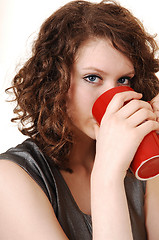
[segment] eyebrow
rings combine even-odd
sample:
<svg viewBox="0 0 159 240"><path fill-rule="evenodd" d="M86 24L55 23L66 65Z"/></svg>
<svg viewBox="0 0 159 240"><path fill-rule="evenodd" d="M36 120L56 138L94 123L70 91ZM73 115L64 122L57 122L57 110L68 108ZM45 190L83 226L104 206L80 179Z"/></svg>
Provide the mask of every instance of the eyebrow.
<svg viewBox="0 0 159 240"><path fill-rule="evenodd" d="M85 70L91 70L92 72L92 70L96 72L100 72L99 73L107 75L108 74L104 71L95 67L90 67L92 66L84 68L82 69ZM129 72L122 75L124 76L131 75L131 74L135 75L135 70L133 69Z"/></svg>
<svg viewBox="0 0 159 240"><path fill-rule="evenodd" d="M87 68L83 68L83 70L91 70L92 72L92 70L96 72L103 73L101 74L106 74L106 72L102 70L95 67L85 67Z"/></svg>

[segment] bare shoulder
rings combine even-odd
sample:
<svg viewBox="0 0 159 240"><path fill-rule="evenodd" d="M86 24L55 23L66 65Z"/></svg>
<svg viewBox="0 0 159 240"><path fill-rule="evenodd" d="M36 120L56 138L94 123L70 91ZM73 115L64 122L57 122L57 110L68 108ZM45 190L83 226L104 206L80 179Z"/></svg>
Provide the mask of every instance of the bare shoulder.
<svg viewBox="0 0 159 240"><path fill-rule="evenodd" d="M14 196L17 194L22 197L24 196L22 195L26 193L28 194L29 192L35 194L32 196L39 195L37 194L43 195L42 192L42 191L38 185L36 183L29 175L26 171L22 169L19 165L11 161L7 160L0 160L0 191L4 191L4 197L6 193L11 194ZM25 196L26 197L30 195Z"/></svg>
<svg viewBox="0 0 159 240"><path fill-rule="evenodd" d="M159 176L155 178L147 181L146 187L145 204L145 210L146 224L148 235L148 239L158 240L159 238L159 213L158 215L159 209Z"/></svg>
<svg viewBox="0 0 159 240"><path fill-rule="evenodd" d="M0 203L0 240L7 239L18 240L22 239L26 240L31 239L37 240L47 239L45 240L58 239L67 239L60 226L57 220L52 207L46 195L35 181L30 177L28 173L19 166L12 161L4 160L0 160L0 194L1 198Z"/></svg>

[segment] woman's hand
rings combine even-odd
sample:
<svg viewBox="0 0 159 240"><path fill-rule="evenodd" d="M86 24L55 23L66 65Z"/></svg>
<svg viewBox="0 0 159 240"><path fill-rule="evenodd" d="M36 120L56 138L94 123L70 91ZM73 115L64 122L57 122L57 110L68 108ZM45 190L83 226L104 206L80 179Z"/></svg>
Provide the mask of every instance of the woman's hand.
<svg viewBox="0 0 159 240"><path fill-rule="evenodd" d="M129 212L127 202L124 185L124 179L128 168L142 139L150 132L159 128L159 124L156 120L156 116L152 109L151 105L147 102L141 101L142 94L131 91L116 94L111 101L102 119L100 126L96 125L95 129L96 137L96 155L91 176L91 202L92 212L93 234L93 239L133 239L132 234ZM126 105L125 102L129 102Z"/></svg>
<svg viewBox="0 0 159 240"><path fill-rule="evenodd" d="M97 125L95 130L96 134L96 155L91 177L91 200L92 212L93 234L93 239L133 239L132 234L130 219L124 185L124 180L126 173L138 147L144 136L153 130L155 130L159 127L159 123L156 122L156 117L150 104L140 100L143 95L132 91L117 93L110 102L99 126Z"/></svg>
<svg viewBox="0 0 159 240"><path fill-rule="evenodd" d="M139 145L145 136L151 131L159 129L159 124L156 120L156 115L153 111L152 106L147 102L139 100L143 95L132 91L116 94L108 106L107 110L102 119L100 127L96 127L96 157L94 167L96 169L100 169L101 173L107 172L107 170L115 173L116 174L122 174L123 178L132 160ZM123 104L128 101L126 105Z"/></svg>
<svg viewBox="0 0 159 240"><path fill-rule="evenodd" d="M152 99L150 103L154 112L156 116L156 119L159 123L159 93L157 96ZM159 130L157 131L156 131L159 135Z"/></svg>

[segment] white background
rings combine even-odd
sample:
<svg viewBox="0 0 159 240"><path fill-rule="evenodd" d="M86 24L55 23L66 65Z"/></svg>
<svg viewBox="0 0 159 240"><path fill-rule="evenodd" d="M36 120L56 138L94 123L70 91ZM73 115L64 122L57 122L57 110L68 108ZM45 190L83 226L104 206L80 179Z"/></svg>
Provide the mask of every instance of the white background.
<svg viewBox="0 0 159 240"><path fill-rule="evenodd" d="M12 111L13 109L13 104L6 102L8 96L4 93L4 89L10 86L10 83L16 71L16 67L23 63L30 53L31 44L34 38L35 38L40 26L46 18L50 16L56 9L68 2L68 0L39 0L0 0L0 153L6 150L10 147L14 146L19 143L26 138L18 130L16 124L10 123L10 120L13 115ZM158 0L119 0L119 2L133 12L135 16L139 18L144 24L147 30L151 33L155 33L159 34L159 7ZM99 0L95 1L99 3ZM156 40L159 40L158 36ZM95 2L94 0L91 2Z"/></svg>

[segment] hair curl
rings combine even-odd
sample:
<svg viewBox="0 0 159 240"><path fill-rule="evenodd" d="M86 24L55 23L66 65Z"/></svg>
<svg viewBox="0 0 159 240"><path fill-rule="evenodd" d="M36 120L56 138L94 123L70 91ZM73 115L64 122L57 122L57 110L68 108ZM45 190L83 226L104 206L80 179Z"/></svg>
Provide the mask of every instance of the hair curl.
<svg viewBox="0 0 159 240"><path fill-rule="evenodd" d="M32 56L24 65L14 78L12 87L17 103L14 112L17 116L12 121L20 120L21 125L20 130L23 134L30 136L37 143L44 153L52 159L57 166L63 169L67 169L68 165L68 158L73 141L73 136L70 123L66 111L67 94L70 84L70 74L72 65L79 46L87 40L93 37L110 39L114 47L126 55L133 63L135 70L135 77L132 86L135 90L143 93L143 100L149 100L155 96L159 91L159 84L155 73L159 71L159 61L156 57L157 45L153 37L148 34L139 20L134 17L129 11L113 1L103 1L97 4L84 1L74 1L67 4L58 10L45 21L41 27L37 40L33 43Z"/></svg>

